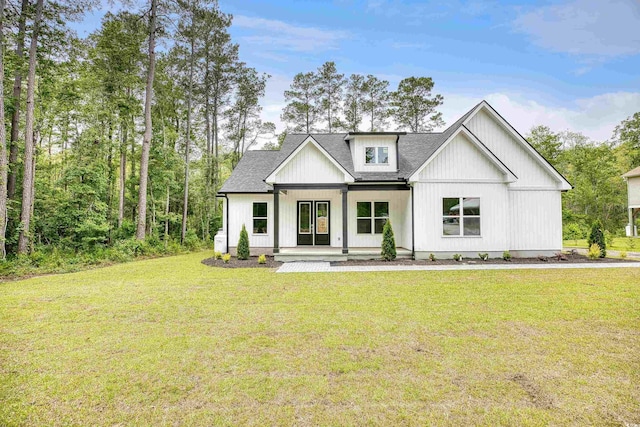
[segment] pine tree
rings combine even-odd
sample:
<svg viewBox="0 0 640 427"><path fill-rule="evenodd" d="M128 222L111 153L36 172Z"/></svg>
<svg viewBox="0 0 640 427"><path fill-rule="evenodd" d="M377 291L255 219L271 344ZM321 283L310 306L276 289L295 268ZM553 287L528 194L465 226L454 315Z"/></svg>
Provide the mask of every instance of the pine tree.
<svg viewBox="0 0 640 427"><path fill-rule="evenodd" d="M243 224L240 234L240 237L238 242L237 251L237 258L240 260L247 260L250 255L250 251L248 235L245 225Z"/></svg>
<svg viewBox="0 0 640 427"><path fill-rule="evenodd" d="M600 247L601 251L600 258L604 258L606 255L606 243L601 221L597 219L592 225L591 231L588 240L588 247L595 243Z"/></svg>
<svg viewBox="0 0 640 427"><path fill-rule="evenodd" d="M383 259L387 261L395 260L396 256L396 247L394 235L390 220L388 218L383 228L382 244L381 249L381 254Z"/></svg>

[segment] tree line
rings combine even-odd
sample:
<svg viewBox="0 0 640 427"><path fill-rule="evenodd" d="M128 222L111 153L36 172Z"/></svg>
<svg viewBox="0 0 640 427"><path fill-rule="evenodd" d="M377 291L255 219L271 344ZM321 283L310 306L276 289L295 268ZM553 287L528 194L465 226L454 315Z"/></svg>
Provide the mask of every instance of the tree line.
<svg viewBox="0 0 640 427"><path fill-rule="evenodd" d="M573 189L563 194L563 226L565 239L578 239L587 237L592 224L596 221L600 221L606 230L613 235L623 235L628 220L627 213L627 187L621 175L635 167L640 166L640 111L621 122L616 128L611 138L607 141L592 141L581 133L568 131L554 133L549 127L542 125L533 127L527 136L528 141L573 185Z"/></svg>
<svg viewBox="0 0 640 427"><path fill-rule="evenodd" d="M3 258L8 254L27 254L37 248L55 247L75 251L90 251L123 239L154 240L163 244L208 241L220 225L220 207L215 198L216 191L247 148L260 136L275 133L275 125L260 121L260 100L264 95L268 75L246 65L239 57L239 47L228 33L233 17L221 11L214 0L150 0L140 12L125 11L105 14L99 29L82 39L69 30L67 23L94 7L94 3L69 0L69 4L44 0L21 0L16 4L0 2L0 83L14 91L0 90L1 114L6 113L5 127L0 127L0 248Z"/></svg>
<svg viewBox="0 0 640 427"><path fill-rule="evenodd" d="M441 113L436 110L443 102L443 97L438 94L432 94L434 83L431 77L409 77L400 81L395 91L390 91L389 82L372 75L352 74L348 77L338 71L334 62L330 61L320 66L316 71L304 72L295 75L290 87L284 94L286 104L280 119L287 124L287 131L310 133L344 131L348 132L367 131L371 132L389 130L391 119L398 130L405 130L416 133L427 132L444 125Z"/></svg>

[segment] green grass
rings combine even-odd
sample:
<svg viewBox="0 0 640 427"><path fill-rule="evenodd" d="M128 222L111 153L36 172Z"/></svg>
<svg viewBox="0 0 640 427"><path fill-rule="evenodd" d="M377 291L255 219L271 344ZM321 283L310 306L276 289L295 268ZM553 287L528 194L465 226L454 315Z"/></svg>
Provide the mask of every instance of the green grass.
<svg viewBox="0 0 640 427"><path fill-rule="evenodd" d="M627 251L636 252L640 252L640 238L633 238L634 248L629 248L629 238L625 237L617 237L613 239L613 244L607 247L608 250ZM587 239L580 239L576 240L570 239L572 240L564 240L563 245L565 247L572 247L583 248L587 249L588 247Z"/></svg>
<svg viewBox="0 0 640 427"><path fill-rule="evenodd" d="M542 270L317 274L276 274L260 269L215 269L200 264L203 253L141 261L77 273L43 277L0 284L0 425L380 425L619 425L640 423L640 286L637 269Z"/></svg>

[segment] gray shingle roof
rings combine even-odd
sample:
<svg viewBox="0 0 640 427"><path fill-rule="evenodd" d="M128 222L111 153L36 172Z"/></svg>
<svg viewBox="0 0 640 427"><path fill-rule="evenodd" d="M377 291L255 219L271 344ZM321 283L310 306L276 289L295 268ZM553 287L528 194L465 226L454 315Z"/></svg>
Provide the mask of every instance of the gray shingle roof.
<svg viewBox="0 0 640 427"><path fill-rule="evenodd" d="M346 133L292 134L287 134L280 151L259 150L247 151L219 192L224 193L256 193L272 191L272 187L263 181L283 162L310 136L323 148L346 170L358 181L368 181L373 182L406 180L455 132L477 107L473 108L443 132L400 134L398 142L399 163L397 172L355 172L352 157L348 142L344 140Z"/></svg>

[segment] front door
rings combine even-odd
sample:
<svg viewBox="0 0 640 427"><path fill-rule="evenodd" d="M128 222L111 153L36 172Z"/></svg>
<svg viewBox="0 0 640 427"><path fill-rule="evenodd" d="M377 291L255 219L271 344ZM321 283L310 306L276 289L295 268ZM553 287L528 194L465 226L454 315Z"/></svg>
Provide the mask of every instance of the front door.
<svg viewBox="0 0 640 427"><path fill-rule="evenodd" d="M330 203L327 201L298 201L297 210L298 208L297 223L297 245L330 245Z"/></svg>

